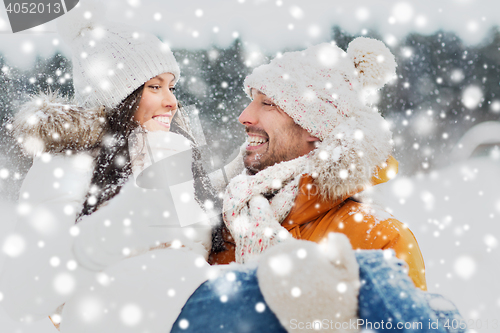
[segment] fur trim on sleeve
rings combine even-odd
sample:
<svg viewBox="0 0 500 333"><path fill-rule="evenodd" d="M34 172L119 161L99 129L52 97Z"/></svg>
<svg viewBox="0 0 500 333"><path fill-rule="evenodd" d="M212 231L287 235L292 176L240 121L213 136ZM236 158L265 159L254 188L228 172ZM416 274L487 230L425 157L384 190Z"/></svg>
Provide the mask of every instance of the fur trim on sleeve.
<svg viewBox="0 0 500 333"><path fill-rule="evenodd" d="M28 154L34 154L42 152L60 153L67 149L76 150L83 150L93 148L99 142L105 122L105 114L104 107L89 109L80 108L70 101L60 96L56 93L49 93L47 94L40 94L32 97L31 100L22 105L20 109L13 119L13 134L21 144L24 150Z"/></svg>
<svg viewBox="0 0 500 333"><path fill-rule="evenodd" d="M313 331L305 323L312 324L317 321L325 320L343 323L357 320L359 281L359 267L349 241L345 235L331 233L325 243L319 245L312 242L300 240L291 240L272 247L262 254L257 273L260 288L266 302L278 318L283 327L289 332L308 332ZM355 332L356 330L330 328L325 330L323 326L318 332ZM304 323L303 328L299 328L298 323ZM318 322L316 327L321 327Z"/></svg>

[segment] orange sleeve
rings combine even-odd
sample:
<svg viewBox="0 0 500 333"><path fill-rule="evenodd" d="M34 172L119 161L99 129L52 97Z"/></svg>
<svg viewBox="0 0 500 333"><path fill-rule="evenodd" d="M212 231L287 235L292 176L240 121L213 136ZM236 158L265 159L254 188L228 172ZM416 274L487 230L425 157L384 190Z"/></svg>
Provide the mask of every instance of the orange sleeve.
<svg viewBox="0 0 500 333"><path fill-rule="evenodd" d="M377 249L391 249L395 251L396 257L406 262L408 266L408 274L413 281L415 286L423 290L427 290L425 275L425 264L418 244L413 234L407 226L396 219L391 218L377 223L370 230L367 240L370 248ZM372 216L370 220L374 219Z"/></svg>
<svg viewBox="0 0 500 333"><path fill-rule="evenodd" d="M390 218L381 221L373 215L367 207L369 207L351 200L348 200L341 208L335 211L333 210L319 219L305 225L301 226L301 233L300 238L316 242L321 242L331 232L339 232L345 234L350 240L353 249L393 249L399 259L404 260L408 265L409 270L408 274L416 286L423 290L427 289L425 277L425 267L422 255L418 244L412 232L402 223L394 218ZM356 213L362 213L362 220L356 221Z"/></svg>
<svg viewBox="0 0 500 333"><path fill-rule="evenodd" d="M412 279L415 285L419 288L425 291L427 288L425 276L425 264L418 244L413 234L409 228L398 220L391 219L392 224L396 227L398 231L397 236L392 239L383 249L393 249L399 259L404 260L408 265L408 274Z"/></svg>

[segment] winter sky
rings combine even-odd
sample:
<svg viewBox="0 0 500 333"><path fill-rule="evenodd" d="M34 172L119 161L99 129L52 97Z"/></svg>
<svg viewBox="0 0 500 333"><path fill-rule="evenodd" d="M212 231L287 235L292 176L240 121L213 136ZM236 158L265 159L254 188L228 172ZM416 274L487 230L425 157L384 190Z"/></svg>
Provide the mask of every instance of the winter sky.
<svg viewBox="0 0 500 333"><path fill-rule="evenodd" d="M365 28L379 31L388 45L397 46L398 40L413 31L429 35L439 29L456 32L466 43L476 44L482 41L493 26L500 25L500 2L496 0L391 0L359 0L355 1L327 0L199 0L180 1L164 0L107 0L99 2L105 6L109 20L123 22L157 34L174 48L206 48L212 45L226 48L237 36L246 42L246 46L256 65L260 54L270 54L287 49L297 49L328 40L332 25L337 25L353 34L362 35ZM54 21L25 32L12 34L4 6L0 4L0 52L6 55L8 62L21 67L30 65L37 55L49 56L58 51L67 51L64 45L59 44Z"/></svg>

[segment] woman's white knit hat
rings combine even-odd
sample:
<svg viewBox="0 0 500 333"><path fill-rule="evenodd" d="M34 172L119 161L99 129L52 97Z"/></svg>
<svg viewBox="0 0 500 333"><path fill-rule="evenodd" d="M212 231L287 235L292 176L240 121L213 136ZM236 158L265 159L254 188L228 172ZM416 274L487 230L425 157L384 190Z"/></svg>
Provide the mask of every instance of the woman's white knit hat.
<svg viewBox="0 0 500 333"><path fill-rule="evenodd" d="M270 63L256 68L244 81L245 91L251 98L251 88L257 89L271 99L299 125L305 129L312 135L322 140L335 133L335 128L346 119L362 118L364 113L370 111L361 98L365 91L380 88L394 77L396 65L394 57L388 48L378 40L360 37L351 42L346 53L334 44L325 43L310 47L304 51L288 52L274 59Z"/></svg>
<svg viewBox="0 0 500 333"><path fill-rule="evenodd" d="M179 79L180 69L169 46L163 43L156 37L150 34L136 31L128 27L107 22L102 15L103 8L99 8L95 2L81 0L75 8L58 19L58 27L59 33L63 39L72 48L73 78L75 93L75 99L79 106L89 108L104 106L108 108L114 108L124 99L143 84L155 76L165 73L172 73L175 77L175 82Z"/></svg>

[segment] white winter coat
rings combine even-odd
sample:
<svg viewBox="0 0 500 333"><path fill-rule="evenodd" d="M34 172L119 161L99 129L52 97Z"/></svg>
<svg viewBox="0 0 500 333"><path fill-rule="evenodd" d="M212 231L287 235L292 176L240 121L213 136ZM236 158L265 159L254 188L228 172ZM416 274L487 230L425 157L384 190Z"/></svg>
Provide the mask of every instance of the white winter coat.
<svg viewBox="0 0 500 333"><path fill-rule="evenodd" d="M19 255L8 259L5 264L0 287L4 292L4 306L11 316L25 321L35 320L54 314L57 308L63 304L61 332L100 332L125 331L129 328L137 331L164 332L169 330L189 297L199 285L206 280L211 269L206 261L211 245L211 226L206 223L199 223L183 228L166 213L173 205L169 192L161 189L139 189L132 176L118 194L92 214L85 217L75 226L75 220L88 190L94 165L92 157L84 152L73 155L57 155L43 154L35 158L33 165L22 185L18 208L19 215L16 231L24 248ZM174 133L161 133L154 135L176 137ZM135 168L134 173L142 171Z"/></svg>

